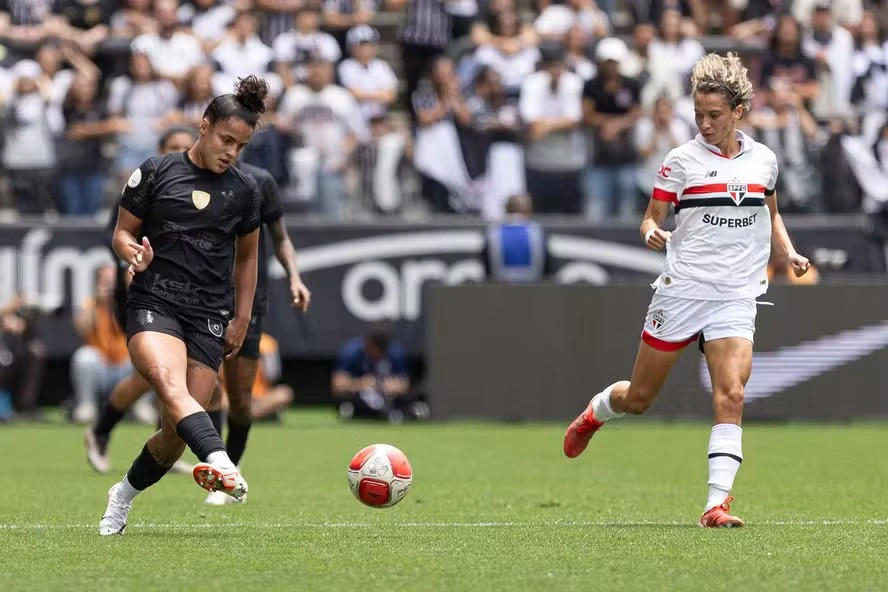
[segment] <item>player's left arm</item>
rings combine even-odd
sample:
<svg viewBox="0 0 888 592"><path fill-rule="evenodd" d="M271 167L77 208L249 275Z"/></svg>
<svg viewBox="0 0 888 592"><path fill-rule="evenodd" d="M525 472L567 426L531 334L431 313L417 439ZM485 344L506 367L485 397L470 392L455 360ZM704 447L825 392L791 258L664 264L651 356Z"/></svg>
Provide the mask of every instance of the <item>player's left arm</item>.
<svg viewBox="0 0 888 592"><path fill-rule="evenodd" d="M230 321L226 334L226 358L232 358L236 356L241 346L252 317L252 310L258 274L259 229L261 222L261 195L257 184L253 181L249 188L242 217L236 228L235 257L233 273L235 296L235 317Z"/></svg>
<svg viewBox="0 0 888 592"><path fill-rule="evenodd" d="M772 255L781 258L785 258L791 266L796 277L801 277L809 270L809 260L805 257L797 253L791 241L778 209L777 200L777 195L775 191L771 191L770 195L766 195L765 201L768 208L771 220L771 245Z"/></svg>

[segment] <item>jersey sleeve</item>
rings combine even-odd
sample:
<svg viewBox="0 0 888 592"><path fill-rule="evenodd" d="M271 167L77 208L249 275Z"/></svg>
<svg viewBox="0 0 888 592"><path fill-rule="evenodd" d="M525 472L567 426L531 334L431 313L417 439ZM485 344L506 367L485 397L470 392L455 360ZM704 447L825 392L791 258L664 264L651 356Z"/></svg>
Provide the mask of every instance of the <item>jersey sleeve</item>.
<svg viewBox="0 0 888 592"><path fill-rule="evenodd" d="M263 176L260 186L262 193L261 220L262 224L268 224L276 221L283 216L283 209L279 186L271 175L268 174Z"/></svg>
<svg viewBox="0 0 888 592"><path fill-rule="evenodd" d="M677 204L685 184L686 177L683 164L679 153L674 149L669 152L661 165L656 177L651 198L657 200Z"/></svg>
<svg viewBox="0 0 888 592"><path fill-rule="evenodd" d="M254 231L260 226L261 220L262 194L256 181L251 176L245 189L246 195L244 199L243 210L241 219L237 226L236 231L238 236L244 236Z"/></svg>
<svg viewBox="0 0 888 592"><path fill-rule="evenodd" d="M131 174L123 190L120 202L120 206L138 218L144 220L147 214L154 196L155 179L157 174L156 163L153 158L147 160Z"/></svg>
<svg viewBox="0 0 888 592"><path fill-rule="evenodd" d="M769 162L770 169L769 172L768 181L765 188L765 195L770 196L774 194L776 190L776 185L779 172L779 169L776 155L771 152Z"/></svg>

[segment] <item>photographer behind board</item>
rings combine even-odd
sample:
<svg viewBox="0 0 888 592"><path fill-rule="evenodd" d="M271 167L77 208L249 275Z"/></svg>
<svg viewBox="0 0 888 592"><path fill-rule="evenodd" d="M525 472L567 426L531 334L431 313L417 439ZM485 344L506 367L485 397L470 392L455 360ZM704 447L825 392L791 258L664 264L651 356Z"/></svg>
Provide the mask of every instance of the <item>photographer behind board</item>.
<svg viewBox="0 0 888 592"><path fill-rule="evenodd" d="M6 304L0 307L0 423L12 420L14 411L17 418L32 419L39 419L40 415L38 403L47 355L47 348L36 335L36 324L38 319L49 312L42 307L28 303L23 296L19 295Z"/></svg>

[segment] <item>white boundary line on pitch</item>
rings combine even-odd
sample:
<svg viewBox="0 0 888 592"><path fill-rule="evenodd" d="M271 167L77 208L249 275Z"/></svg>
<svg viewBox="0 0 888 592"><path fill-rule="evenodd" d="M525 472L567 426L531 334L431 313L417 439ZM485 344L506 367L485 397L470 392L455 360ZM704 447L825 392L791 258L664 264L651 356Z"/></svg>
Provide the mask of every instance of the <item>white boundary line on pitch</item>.
<svg viewBox="0 0 888 592"><path fill-rule="evenodd" d="M164 529L175 530L229 528L289 529L358 528L384 528L388 527L403 528L503 528L584 527L633 527L656 526L693 526L694 522L664 521L560 521L558 522L487 522L459 523L431 522L376 523L247 523L243 522L227 523L177 524L137 523L128 525L128 529ZM888 526L888 519L855 520L851 519L828 519L824 520L782 520L750 522L749 526L861 526L865 525ZM25 524L0 524L0 531L9 530L33 530L96 529L98 524Z"/></svg>

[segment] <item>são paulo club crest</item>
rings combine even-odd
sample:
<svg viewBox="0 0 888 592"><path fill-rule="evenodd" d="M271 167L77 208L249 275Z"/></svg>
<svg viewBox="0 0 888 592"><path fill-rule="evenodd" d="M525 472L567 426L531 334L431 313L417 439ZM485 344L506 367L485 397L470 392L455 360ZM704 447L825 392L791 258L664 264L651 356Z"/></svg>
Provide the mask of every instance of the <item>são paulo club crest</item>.
<svg viewBox="0 0 888 592"><path fill-rule="evenodd" d="M652 311L650 317L650 321L653 328L657 330L661 329L666 323L666 318L665 311L658 309L659 310Z"/></svg>
<svg viewBox="0 0 888 592"><path fill-rule="evenodd" d="M728 192L735 204L738 205L742 202L748 190L747 184L733 183L729 183L727 187Z"/></svg>

